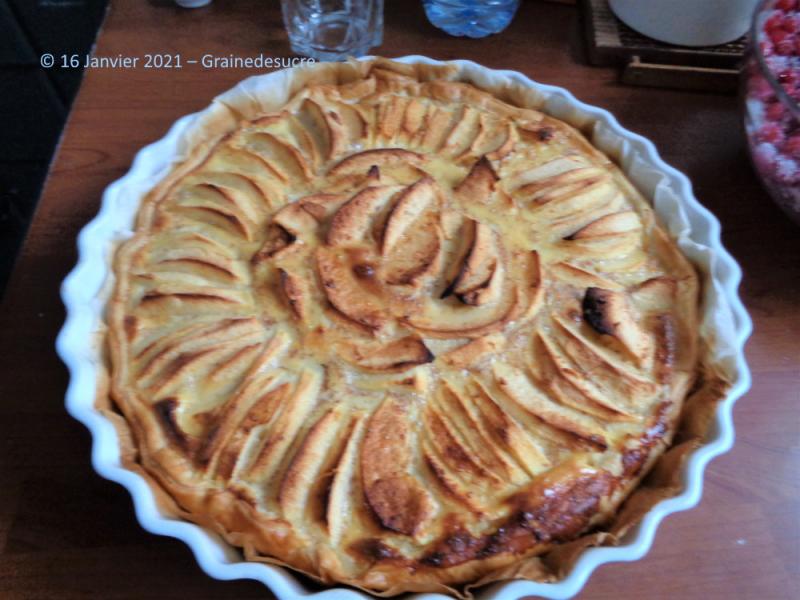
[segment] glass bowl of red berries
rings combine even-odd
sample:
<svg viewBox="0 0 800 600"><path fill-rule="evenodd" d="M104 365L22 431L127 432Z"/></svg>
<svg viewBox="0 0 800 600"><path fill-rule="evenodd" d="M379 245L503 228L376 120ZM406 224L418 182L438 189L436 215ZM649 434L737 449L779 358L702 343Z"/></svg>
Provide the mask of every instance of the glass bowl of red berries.
<svg viewBox="0 0 800 600"><path fill-rule="evenodd" d="M750 44L743 71L744 120L747 139L755 168L770 195L793 220L800 225L800 0L762 0L756 10L750 36Z"/></svg>

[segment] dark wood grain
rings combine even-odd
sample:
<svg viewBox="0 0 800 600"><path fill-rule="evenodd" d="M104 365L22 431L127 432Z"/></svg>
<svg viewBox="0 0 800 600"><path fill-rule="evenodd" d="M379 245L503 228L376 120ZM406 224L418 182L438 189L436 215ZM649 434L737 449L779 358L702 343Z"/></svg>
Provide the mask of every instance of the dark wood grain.
<svg viewBox="0 0 800 600"><path fill-rule="evenodd" d="M653 140L666 160L691 176L698 198L722 220L724 241L746 272L742 293L755 321L755 333L747 348L755 385L734 411L738 437L734 450L709 466L703 500L697 509L668 518L659 531L652 552L641 562L603 566L592 577L581 598L797 598L800 583L800 232L772 204L751 172L741 133L737 101L732 97L619 86L612 70L586 66L578 39L576 8L526 0L511 28L497 36L478 41L450 38L427 24L418 1L387 1L384 55L425 54L439 59L470 58L490 67L517 69L540 81L567 87L580 99L612 111L625 126ZM161 137L178 117L205 107L211 98L256 71L205 70L198 65L179 70L95 70L87 72L50 173L45 192L0 312L0 598L268 598L264 586L249 581L219 582L204 575L182 543L144 533L134 519L130 498L119 486L101 479L90 467L90 436L63 411L66 372L54 353L53 342L64 316L58 293L60 282L75 262L75 238L80 228L96 214L103 189L127 170L137 149ZM205 53L290 56L276 0L218 0L209 8L184 12L167 1L120 0L113 5L95 51L99 56L181 52L187 58Z"/></svg>

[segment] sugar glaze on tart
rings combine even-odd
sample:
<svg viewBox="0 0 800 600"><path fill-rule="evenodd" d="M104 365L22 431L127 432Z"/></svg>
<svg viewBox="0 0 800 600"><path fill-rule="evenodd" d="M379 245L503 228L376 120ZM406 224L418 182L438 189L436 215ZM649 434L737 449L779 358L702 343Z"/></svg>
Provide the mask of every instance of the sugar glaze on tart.
<svg viewBox="0 0 800 600"><path fill-rule="evenodd" d="M195 153L143 201L134 235L115 256L116 289L108 312L112 398L130 425L140 464L188 518L216 529L250 558L279 561L322 580L392 593L466 584L570 541L608 521L673 437L680 408L697 373L698 280L693 268L656 222L651 209L613 163L568 125L534 110L519 108L470 84L425 77L411 66L379 61L339 84L307 84L280 110L249 121Z"/></svg>

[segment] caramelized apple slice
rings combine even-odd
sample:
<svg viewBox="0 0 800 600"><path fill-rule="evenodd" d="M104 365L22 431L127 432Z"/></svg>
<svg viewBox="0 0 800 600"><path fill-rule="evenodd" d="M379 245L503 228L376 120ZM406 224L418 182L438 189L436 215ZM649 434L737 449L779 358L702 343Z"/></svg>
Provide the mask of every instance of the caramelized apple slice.
<svg viewBox="0 0 800 600"><path fill-rule="evenodd" d="M582 167L570 170L536 181L523 185L515 191L516 195L521 196L527 201L539 204L544 204L558 198L578 192L589 186L608 179L608 175L604 170L594 167Z"/></svg>
<svg viewBox="0 0 800 600"><path fill-rule="evenodd" d="M367 371L384 372L396 372L403 371L415 366L433 361L434 357L423 341L415 336L408 336L388 343L367 341L342 344L340 350L343 357L349 362Z"/></svg>
<svg viewBox="0 0 800 600"><path fill-rule="evenodd" d="M406 108L402 125L402 134L406 141L410 140L414 135L418 133L423 123L427 109L426 105L416 98L412 98Z"/></svg>
<svg viewBox="0 0 800 600"><path fill-rule="evenodd" d="M505 121L502 125L495 127L492 126L484 127L485 136L479 136L476 140L475 147L480 149L481 153L486 153L487 158L491 160L501 160L510 154L514 148L519 138L518 132L510 121Z"/></svg>
<svg viewBox="0 0 800 600"><path fill-rule="evenodd" d="M280 252L286 250L297 238L281 226L273 223L268 226L266 238L261 247L251 258L251 263L255 266L265 262L272 258L277 256Z"/></svg>
<svg viewBox="0 0 800 600"><path fill-rule="evenodd" d="M284 178L288 180L310 180L313 176L312 171L303 155L296 147L265 131L256 131L248 134L247 149L262 157Z"/></svg>
<svg viewBox="0 0 800 600"><path fill-rule="evenodd" d="M491 438L487 438L474 415L469 408L468 392L459 386L451 386L445 382L438 388L439 394L432 394L427 407L431 412L436 411L448 433L469 454L476 464L489 473L486 479L490 481L493 488L498 489L525 482L527 477L522 469L505 455L501 450L492 444Z"/></svg>
<svg viewBox="0 0 800 600"><path fill-rule="evenodd" d="M342 123L334 118L332 113L326 113L322 107L312 100L307 98L302 102L298 116L299 120L308 131L318 149L319 153L324 160L329 160L337 155L343 150L345 142L345 134Z"/></svg>
<svg viewBox="0 0 800 600"><path fill-rule="evenodd" d="M438 193L436 184L432 178L425 177L408 187L400 196L389 216L384 229L381 251L384 257L388 255L406 234L415 221L427 210L438 207Z"/></svg>
<svg viewBox="0 0 800 600"><path fill-rule="evenodd" d="M457 295L465 304L476 306L497 302L503 292L506 275L506 268L502 262L497 262L493 270L489 280L486 284L467 292Z"/></svg>
<svg viewBox="0 0 800 600"><path fill-rule="evenodd" d="M249 180L262 194L266 200L266 204L271 208L275 208L279 196L274 187L286 182L286 178L267 160L261 156L245 148L231 145L220 145L217 151L210 156L206 168L215 172L236 174Z"/></svg>
<svg viewBox="0 0 800 600"><path fill-rule="evenodd" d="M489 226L482 223L476 223L473 244L458 276L452 286L452 292L459 296L465 303L479 305L477 296L472 295L472 301L469 300L470 294L488 286L498 268L503 268L500 264L500 245L496 234Z"/></svg>
<svg viewBox="0 0 800 600"><path fill-rule="evenodd" d="M272 217L272 222L282 228L296 238L301 237L305 237L316 232L318 225L317 220L297 202L292 202L281 209Z"/></svg>
<svg viewBox="0 0 800 600"><path fill-rule="evenodd" d="M562 157L550 161L531 169L527 168L516 172L507 177L505 183L507 189L511 191L515 191L519 190L525 186L534 183L539 183L568 172L588 165L584 160L574 157Z"/></svg>
<svg viewBox="0 0 800 600"><path fill-rule="evenodd" d="M374 218L389 202L394 195L402 189L400 186L373 186L366 188L355 195L336 212L331 222L327 237L327 243L332 246L340 246L363 241L370 229Z"/></svg>
<svg viewBox="0 0 800 600"><path fill-rule="evenodd" d="M475 365L480 359L501 349L505 344L505 337L496 333L477 338L440 356L440 360L449 365L456 368L469 368Z"/></svg>
<svg viewBox="0 0 800 600"><path fill-rule="evenodd" d="M333 543L337 545L348 532L349 526L359 513L363 502L356 480L359 466L358 453L363 437L364 427L366 419L363 414L357 414L352 421L347 434L346 442L336 464L333 466L325 516L328 532Z"/></svg>
<svg viewBox="0 0 800 600"><path fill-rule="evenodd" d="M372 330L378 330L386 326L389 321L389 315L378 300L361 284L350 266L346 256L339 251L325 247L319 247L316 253L317 265L324 292L331 304L337 311L351 320Z"/></svg>
<svg viewBox="0 0 800 600"><path fill-rule="evenodd" d="M422 285L424 276L437 270L443 243L443 234L440 223L438 192L431 178L424 178L401 193L398 200L389 214L383 229L381 279L390 285Z"/></svg>
<svg viewBox="0 0 800 600"><path fill-rule="evenodd" d="M212 219L223 227L229 229L248 240L252 240L257 221L253 220L252 210L248 210L248 203L237 199L235 195L225 187L206 183L200 183L182 189L176 194L174 202L184 214L191 214L200 221L206 221Z"/></svg>
<svg viewBox="0 0 800 600"><path fill-rule="evenodd" d="M467 107L462 113L445 140L441 150L442 153L449 156L459 156L468 150L472 145L480 133L480 124L479 119L481 112L471 107Z"/></svg>
<svg viewBox="0 0 800 600"><path fill-rule="evenodd" d="M423 415L423 422L425 426L422 448L424 457L436 478L450 497L462 503L473 511L484 513L492 508L490 498L500 493L507 484L495 471L482 464L476 451L470 447L469 441L457 430L448 415L443 414L443 411L429 404L425 408Z"/></svg>
<svg viewBox="0 0 800 600"><path fill-rule="evenodd" d="M436 512L433 498L408 472L411 465L411 453L408 427L409 419L405 407L392 397L387 397L369 420L360 456L361 472L366 500L383 527L401 534L411 536L420 531Z"/></svg>
<svg viewBox="0 0 800 600"><path fill-rule="evenodd" d="M628 233L640 230L643 226L639 217L634 211L623 211L616 213L606 215L585 226L571 235L570 239L576 240Z"/></svg>
<svg viewBox="0 0 800 600"><path fill-rule="evenodd" d="M391 141L400 130L409 100L405 97L392 95L387 102L381 104L378 109L378 115L377 119L378 127L377 135L383 140L387 142Z"/></svg>
<svg viewBox="0 0 800 600"><path fill-rule="evenodd" d="M524 300L519 312L513 317L520 322L532 318L543 304L545 287L544 274L541 257L537 251L516 251L512 257L512 263L516 268L512 276Z"/></svg>
<svg viewBox="0 0 800 600"><path fill-rule="evenodd" d="M532 317L543 301L542 271L538 253L515 251L507 265L498 261L487 285L462 295L462 299L468 307L447 297L443 293L443 300L426 299L420 312L408 316L404 319L406 323L432 337L462 337L475 338L501 329L510 323L523 321Z"/></svg>
<svg viewBox="0 0 800 600"><path fill-rule="evenodd" d="M621 285L611 280L570 263L566 262L559 262L549 267L553 274L561 281L567 282L577 288L584 289L590 287L599 287L611 290L618 291L624 289Z"/></svg>
<svg viewBox="0 0 800 600"><path fill-rule="evenodd" d="M578 228L583 224L598 218L603 215L618 210L624 205L625 201L624 197L613 184L610 179L600 179L586 184L575 184L575 188L564 189L553 195L546 195L547 202L531 210L526 216L533 223L547 224L546 234L553 239L563 238L567 233ZM580 245L581 241L576 240L570 243Z"/></svg>
<svg viewBox="0 0 800 600"><path fill-rule="evenodd" d="M440 252L442 245L442 233L437 221L437 215L430 211L416 222L407 234L402 244L398 244L384 259L382 267L382 277L385 282L391 285L421 285L425 276L435 272L439 263Z"/></svg>
<svg viewBox="0 0 800 600"><path fill-rule="evenodd" d="M349 156L331 168L329 174L333 176L366 173L373 165L379 167L398 165L410 165L419 168L424 162L424 157L417 153L399 148L382 148L360 152Z"/></svg>
<svg viewBox="0 0 800 600"><path fill-rule="evenodd" d="M363 114L353 105L335 101L330 103L333 108L328 114L331 119L341 124L346 140L345 145L363 140L367 132L367 122Z"/></svg>
<svg viewBox="0 0 800 600"><path fill-rule="evenodd" d="M642 329L629 304L626 295L622 292L591 287L586 290L582 305L585 320L597 333L611 335L619 341L641 365L651 354L653 349L651 337Z"/></svg>
<svg viewBox="0 0 800 600"><path fill-rule="evenodd" d="M346 195L321 192L300 198L296 201L299 206L308 213L319 223L326 221L348 198Z"/></svg>
<svg viewBox="0 0 800 600"><path fill-rule="evenodd" d="M441 220L443 239L447 242L443 254L444 269L442 269L439 294L442 299L452 294L454 285L463 269L468 256L473 246L477 225L476 221L467 217L459 211L449 208L444 208L441 213Z"/></svg>
<svg viewBox="0 0 800 600"><path fill-rule="evenodd" d="M296 317L302 321L307 320L310 308L311 294L307 281L298 275L289 272L283 269L279 269L279 284L291 310Z"/></svg>
<svg viewBox="0 0 800 600"><path fill-rule="evenodd" d="M324 373L321 367L315 365L305 367L298 380L292 392L286 397L283 409L270 427L269 435L263 437L263 444L253 455L254 461L245 469L244 476L256 481L265 481L272 476L281 463L286 457L287 451L306 421L317 402L324 378Z"/></svg>
<svg viewBox="0 0 800 600"><path fill-rule="evenodd" d="M204 171L196 174L200 182L194 187L206 187L220 194L223 202L238 212L243 222L257 226L261 225L269 212L264 192L253 180L245 176L233 173L223 173L212 171Z"/></svg>
<svg viewBox="0 0 800 600"><path fill-rule="evenodd" d="M657 392L657 388L650 379L633 367L627 359L628 351L623 346L620 353L604 344L603 336L592 335L589 331L583 332L573 321L554 315L553 320L560 330L558 338L559 346L579 370L598 387L609 391L610 395L633 404L645 402ZM649 366L649 356L647 361L645 367Z"/></svg>
<svg viewBox="0 0 800 600"><path fill-rule="evenodd" d="M645 312L665 312L670 310L674 303L676 297L678 284L674 278L665 276L661 276L649 279L636 286L631 292L631 298L636 306Z"/></svg>
<svg viewBox="0 0 800 600"><path fill-rule="evenodd" d="M454 191L455 199L462 204L486 204L494 191L495 185L499 178L487 158L483 156L474 164L466 177L455 187Z"/></svg>
<svg viewBox="0 0 800 600"><path fill-rule="evenodd" d="M559 400L566 404L583 412L608 421L613 420L632 420L636 417L624 406L611 395L605 393L597 386L593 380L594 371L580 369L560 348L547 334L539 333L538 340L543 351L538 357L544 365L536 365L550 367L544 379Z"/></svg>
<svg viewBox="0 0 800 600"><path fill-rule="evenodd" d="M550 461L531 433L508 412L487 390L483 384L476 377L469 389L475 394L471 398L471 403L475 408L478 415L477 421L479 428L483 428L499 448L504 448L524 469L529 475L534 476L546 469L551 465Z"/></svg>
<svg viewBox="0 0 800 600"><path fill-rule="evenodd" d="M340 425L345 419L345 410L341 404L337 404L321 417L309 430L291 461L281 480L278 492L278 502L285 518L297 522L303 522L313 495L315 484L319 482L326 466L330 466L332 455L335 456L337 447L341 445L343 433L347 433L347 429Z"/></svg>
<svg viewBox="0 0 800 600"><path fill-rule="evenodd" d="M290 389L290 385L272 372L252 368L232 398L217 415L215 424L205 437L198 459L208 465L207 472L216 474L225 480L230 480L235 473L238 464L244 460L242 451L255 430L266 428L280 410L283 401ZM266 363L260 360L255 362L253 367L263 367Z"/></svg>
<svg viewBox="0 0 800 600"><path fill-rule="evenodd" d="M515 486L525 483L529 478L524 468L506 450L507 444L497 443L496 439L502 436L502 430L490 431L496 424L489 424L486 417L475 404L484 402L476 397L476 392L462 385L454 385L445 379L440 389L442 393L438 398L441 413L451 424L451 428L467 442L471 451L487 469L500 476L505 482Z"/></svg>
<svg viewBox="0 0 800 600"><path fill-rule="evenodd" d="M503 363L495 363L492 367L496 382L502 391L527 411L552 427L565 431L603 449L608 445L602 428L591 419L574 410L556 403L536 389L525 374Z"/></svg>
<svg viewBox="0 0 800 600"><path fill-rule="evenodd" d="M500 294L499 302L477 306L466 305L451 298L444 301L427 299L424 304L420 313L407 316L404 320L408 325L423 332L426 336L437 337L457 337L474 338L502 328L511 321L511 314L517 302L517 291L508 283L506 288Z"/></svg>
<svg viewBox="0 0 800 600"><path fill-rule="evenodd" d="M463 108L458 109L458 114L455 114L451 111L434 105L426 114L425 125L420 131L421 135L420 146L431 152L437 152L444 142L460 118Z"/></svg>

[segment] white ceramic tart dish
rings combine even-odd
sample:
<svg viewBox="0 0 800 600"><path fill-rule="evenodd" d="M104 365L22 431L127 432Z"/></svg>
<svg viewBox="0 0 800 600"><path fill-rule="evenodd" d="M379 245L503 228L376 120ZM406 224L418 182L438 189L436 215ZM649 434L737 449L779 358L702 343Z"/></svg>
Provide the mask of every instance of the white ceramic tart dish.
<svg viewBox="0 0 800 600"><path fill-rule="evenodd" d="M311 594L286 566L336 587L337 596L412 592L484 597L569 596L577 592L596 564L644 555L661 517L699 501L704 466L733 443L730 404L750 386L742 348L752 326L736 294L741 272L719 242L719 224L693 197L687 179L660 161L650 143L621 129L609 113L582 105L561 89L538 85L516 73L492 71L464 61L445 63L411 57L319 65L251 78L216 99L208 109L179 121L164 139L140 152L130 173L107 189L100 214L80 235L80 263L63 285L68 318L57 345L71 372L67 408L94 433L93 461L98 472L127 486L146 529L185 539L211 576L259 578L281 598Z"/></svg>

